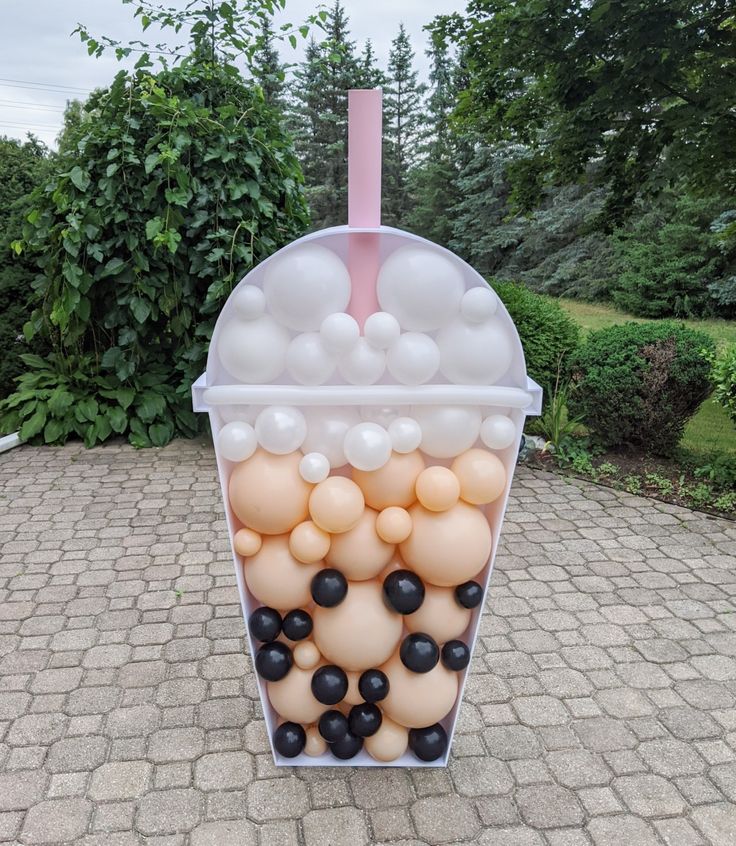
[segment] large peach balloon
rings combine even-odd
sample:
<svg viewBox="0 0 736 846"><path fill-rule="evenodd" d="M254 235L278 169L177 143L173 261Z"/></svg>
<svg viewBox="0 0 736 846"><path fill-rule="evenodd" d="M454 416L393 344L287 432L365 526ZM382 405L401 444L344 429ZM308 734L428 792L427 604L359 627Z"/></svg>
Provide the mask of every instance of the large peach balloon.
<svg viewBox="0 0 736 846"><path fill-rule="evenodd" d="M325 558L327 564L341 571L348 579L358 581L376 577L393 557L396 545L387 543L379 537L376 527L378 512L370 508L365 508L356 525L350 530L333 536L329 550Z"/></svg>
<svg viewBox="0 0 736 846"><path fill-rule="evenodd" d="M244 574L246 583L251 593L264 605L283 610L293 610L311 602L310 582L313 577L322 567L318 564L303 564L293 557L289 549L288 539L286 535L264 537L261 548L255 556L246 560L244 564Z"/></svg>
<svg viewBox="0 0 736 846"><path fill-rule="evenodd" d="M346 598L338 605L331 608L315 607L313 614L314 629L313 634L314 640L324 658L347 671L361 671L377 667L387 660L396 648L401 637L403 625L401 616L387 608L383 600L381 584L376 581L349 582Z"/></svg>
<svg viewBox="0 0 736 846"><path fill-rule="evenodd" d="M355 526L363 512L365 504L363 494L356 483L340 475L328 478L314 487L309 498L309 512L315 524L324 531L330 533L341 533L347 531Z"/></svg>
<svg viewBox="0 0 736 846"><path fill-rule="evenodd" d="M460 496L467 502L477 505L490 503L499 497L504 491L506 484L506 473L503 463L495 454L482 449L471 449L457 457L452 464L452 470L459 480L460 486Z"/></svg>
<svg viewBox="0 0 736 846"><path fill-rule="evenodd" d="M453 587L441 587L426 583L425 588L425 595L421 606L417 611L404 617L405 624L410 632L420 632L430 635L438 644L443 644L449 640L457 638L465 632L470 621L472 610L462 607L455 597Z"/></svg>
<svg viewBox="0 0 736 846"><path fill-rule="evenodd" d="M433 724L444 718L454 706L458 691L458 677L456 673L445 668L441 662L427 673L415 673L405 667L397 653L381 668L389 680L389 694L380 704L383 711L390 719L408 728L422 728Z"/></svg>
<svg viewBox="0 0 736 846"><path fill-rule="evenodd" d="M415 486L417 478L424 468L424 461L418 450L404 454L394 452L387 463L378 470L368 471L353 470L353 478L359 485L369 506L380 511L390 506L398 506L407 508L416 501Z"/></svg>
<svg viewBox="0 0 736 846"><path fill-rule="evenodd" d="M454 507L440 513L428 511L418 503L411 507L410 512L413 523L413 531L407 540L400 545L401 555L408 565L424 580L439 586L454 586L473 578L484 568L490 555L492 542L491 531L486 518L479 508L459 501Z"/></svg>
<svg viewBox="0 0 736 846"><path fill-rule="evenodd" d="M309 496L313 486L304 481L299 473L300 452L283 455L274 455L259 449L251 458L236 465L231 475L229 485L229 500L234 513L245 526L261 534L276 535L287 532L307 517Z"/></svg>
<svg viewBox="0 0 736 846"><path fill-rule="evenodd" d="M405 753L408 745L408 730L384 715L379 729L375 734L365 739L365 748L374 759L383 762L390 762L395 760Z"/></svg>
<svg viewBox="0 0 736 846"><path fill-rule="evenodd" d="M305 724L315 723L327 708L314 697L311 690L311 682L314 670L306 670L293 666L282 680L275 682L268 682L267 687L268 697L276 712L285 720Z"/></svg>
<svg viewBox="0 0 736 846"><path fill-rule="evenodd" d="M458 502L460 494L460 483L455 474L447 468L442 466L431 466L422 471L416 480L416 494L419 501L426 509L437 512L446 511Z"/></svg>
<svg viewBox="0 0 736 846"><path fill-rule="evenodd" d="M323 559L330 547L330 536L311 521L306 521L296 526L292 531L289 538L289 547L293 556L302 563L315 563Z"/></svg>

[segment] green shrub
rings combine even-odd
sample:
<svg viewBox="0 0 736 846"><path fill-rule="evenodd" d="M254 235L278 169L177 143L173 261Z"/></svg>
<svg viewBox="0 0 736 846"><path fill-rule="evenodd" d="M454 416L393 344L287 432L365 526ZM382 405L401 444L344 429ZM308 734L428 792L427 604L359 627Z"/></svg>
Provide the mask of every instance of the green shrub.
<svg viewBox="0 0 736 846"><path fill-rule="evenodd" d="M677 445L687 422L710 392L708 353L714 348L713 340L706 334L672 322L663 321L654 323L630 323L613 326L592 333L571 359L570 366L574 389L571 395L571 409L580 415L602 447L634 447L658 455L671 455Z"/></svg>
<svg viewBox="0 0 736 846"><path fill-rule="evenodd" d="M565 371L568 359L579 343L579 328L555 301L534 293L522 285L493 280L492 284L516 324L524 351L528 374L548 392L552 391L560 373Z"/></svg>
<svg viewBox="0 0 736 846"><path fill-rule="evenodd" d="M713 361L712 379L714 386L714 396L717 402L723 406L732 421L736 422L736 345L731 345L722 351Z"/></svg>

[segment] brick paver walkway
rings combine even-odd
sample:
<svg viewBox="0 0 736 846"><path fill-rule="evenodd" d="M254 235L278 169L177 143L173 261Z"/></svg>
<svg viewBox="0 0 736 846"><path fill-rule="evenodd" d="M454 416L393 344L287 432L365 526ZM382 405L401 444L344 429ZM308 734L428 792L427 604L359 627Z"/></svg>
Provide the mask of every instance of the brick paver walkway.
<svg viewBox="0 0 736 846"><path fill-rule="evenodd" d="M0 457L0 841L28 844L247 846L251 844L476 843L498 846L651 846L734 846L736 834L736 524L528 469L518 473L450 767L446 770L276 769L271 762L244 639L212 453L204 442L178 442L163 450L138 452L124 445L102 448L18 449Z"/></svg>

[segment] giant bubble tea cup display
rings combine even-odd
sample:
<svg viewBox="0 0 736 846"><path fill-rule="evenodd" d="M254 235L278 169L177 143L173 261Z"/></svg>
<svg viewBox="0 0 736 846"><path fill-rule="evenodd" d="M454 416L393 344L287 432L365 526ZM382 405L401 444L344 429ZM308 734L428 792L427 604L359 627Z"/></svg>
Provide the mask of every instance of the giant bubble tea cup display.
<svg viewBox="0 0 736 846"><path fill-rule="evenodd" d="M206 373L193 385L194 410L209 412L240 596L271 745L276 764L441 766L446 763L497 544L526 415L539 413L541 390L527 376L520 340L506 309L480 275L451 252L412 234L380 225L381 91L349 92L349 224L304 236L267 259L238 283L219 316L211 342Z"/></svg>

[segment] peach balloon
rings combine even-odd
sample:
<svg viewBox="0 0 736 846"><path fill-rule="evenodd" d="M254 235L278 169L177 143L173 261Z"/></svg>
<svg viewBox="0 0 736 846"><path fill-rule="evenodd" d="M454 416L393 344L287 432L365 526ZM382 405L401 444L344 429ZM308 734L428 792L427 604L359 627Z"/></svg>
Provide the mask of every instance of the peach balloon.
<svg viewBox="0 0 736 846"><path fill-rule="evenodd" d="M397 506L391 506L381 511L376 520L376 530L379 536L388 543L395 544L403 542L410 535L412 528L412 523L410 515L405 509Z"/></svg>
<svg viewBox="0 0 736 846"><path fill-rule="evenodd" d="M388 609L383 601L382 586L378 581L349 582L346 598L338 605L331 608L315 607L313 614L314 629L313 633L314 641L325 659L347 671L361 671L377 667L387 660L397 647L402 634L403 622L400 615Z"/></svg>
<svg viewBox="0 0 736 846"><path fill-rule="evenodd" d="M234 548L239 555L247 557L255 555L260 550L262 543L262 538L258 533L248 529L241 529L235 533L233 540Z"/></svg>
<svg viewBox="0 0 736 846"><path fill-rule="evenodd" d="M404 617L405 625L410 632L420 632L428 634L440 645L450 640L457 638L465 632L470 621L472 611L463 607L456 601L453 587L441 587L426 583L424 600L417 611Z"/></svg>
<svg viewBox="0 0 736 846"><path fill-rule="evenodd" d="M306 729L306 741L304 751L305 754L311 757L318 757L325 753L327 749L327 744L320 734L316 726L311 726Z"/></svg>
<svg viewBox="0 0 736 846"><path fill-rule="evenodd" d="M386 543L377 533L377 523L378 513L370 508L365 508L357 523L353 528L332 537L330 549L325 558L327 564L341 571L348 579L358 581L376 577L391 559L395 552L395 544Z"/></svg>
<svg viewBox="0 0 736 846"><path fill-rule="evenodd" d="M390 762L395 760L405 753L408 746L408 730L384 715L379 729L375 734L365 739L365 749L374 759L383 762Z"/></svg>
<svg viewBox="0 0 736 846"><path fill-rule="evenodd" d="M420 728L429 726L443 719L454 706L458 692L458 675L444 667L440 661L432 670L425 673L415 673L405 668L397 652L382 668L389 680L389 694L380 704L383 711L390 719L408 728Z"/></svg>
<svg viewBox="0 0 736 846"><path fill-rule="evenodd" d="M244 574L246 585L255 598L265 605L282 610L292 610L303 606L311 602L310 582L313 577L322 567L317 564L303 564L293 557L289 549L288 539L286 535L263 537L262 547L256 555L244 562Z"/></svg>
<svg viewBox="0 0 736 846"><path fill-rule="evenodd" d="M391 562L387 565L381 573L378 578L381 584L390 573L403 569L408 569L406 564L396 555Z"/></svg>
<svg viewBox="0 0 736 846"><path fill-rule="evenodd" d="M506 486L507 477L503 463L495 454L481 449L471 449L460 455L455 459L452 465L452 470L460 481L460 496L467 502L477 505L490 503L499 497L503 492Z"/></svg>
<svg viewBox="0 0 736 846"><path fill-rule="evenodd" d="M361 673L357 672L347 672L348 688L344 701L351 705L356 705L361 703L364 701L359 691L358 684Z"/></svg>
<svg viewBox="0 0 736 846"><path fill-rule="evenodd" d="M364 509L365 503L363 494L357 484L349 479L339 476L332 476L315 486L309 498L309 512L313 520L323 531L331 533L341 533L347 531L357 524Z"/></svg>
<svg viewBox="0 0 736 846"><path fill-rule="evenodd" d="M424 461L418 450L404 454L393 452L388 462L378 470L368 471L353 470L353 479L357 482L364 494L366 503L371 507L380 511L390 506L399 506L407 509L416 500L415 487L417 478L424 468Z"/></svg>
<svg viewBox="0 0 736 846"><path fill-rule="evenodd" d="M484 568L490 555L492 542L491 531L486 518L479 509L463 502L459 502L450 509L440 513L428 511L417 503L409 510L413 523L412 535L398 547L404 560L423 580L439 586L455 586L473 578Z"/></svg>
<svg viewBox="0 0 736 846"><path fill-rule="evenodd" d="M296 526L292 531L289 538L289 548L293 556L302 563L315 563L324 559L330 547L330 535L322 530L313 521L306 521Z"/></svg>
<svg viewBox="0 0 736 846"><path fill-rule="evenodd" d="M294 646L293 653L294 662L299 668L307 670L315 668L321 659L321 655L315 644L311 641L301 641Z"/></svg>
<svg viewBox="0 0 736 846"><path fill-rule="evenodd" d="M287 532L307 517L309 497L313 486L304 481L299 474L300 451L284 455L269 454L260 448L251 458L236 465L232 472L229 483L229 500L234 513L246 527L266 535L275 535Z"/></svg>
<svg viewBox="0 0 736 846"><path fill-rule="evenodd" d="M314 671L292 666L287 675L280 681L267 683L268 698L276 712L285 720L305 724L315 723L327 708L314 697L311 690L311 682Z"/></svg>
<svg viewBox="0 0 736 846"><path fill-rule="evenodd" d="M446 511L458 502L460 495L460 483L454 473L446 467L440 466L432 466L425 469L418 477L416 483L416 492L418 500L426 509L437 512Z"/></svg>

